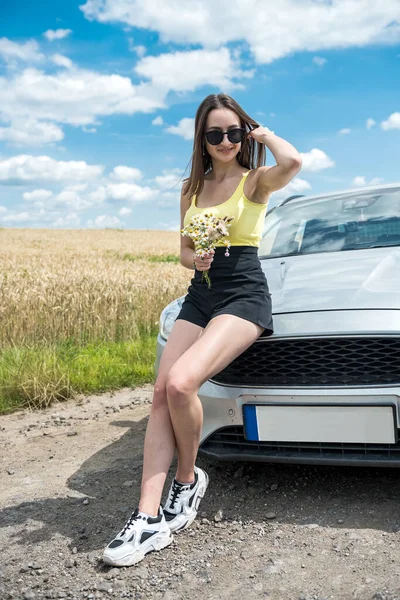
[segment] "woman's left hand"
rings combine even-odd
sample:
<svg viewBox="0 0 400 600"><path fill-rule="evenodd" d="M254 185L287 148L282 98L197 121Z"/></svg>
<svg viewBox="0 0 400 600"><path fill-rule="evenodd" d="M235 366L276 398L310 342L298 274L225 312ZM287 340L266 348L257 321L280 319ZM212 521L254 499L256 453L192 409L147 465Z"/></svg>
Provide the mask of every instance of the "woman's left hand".
<svg viewBox="0 0 400 600"><path fill-rule="evenodd" d="M266 127L259 126L248 133L248 137L252 137L256 141L262 143L263 143L263 137L266 135L270 134L274 134L275 133Z"/></svg>

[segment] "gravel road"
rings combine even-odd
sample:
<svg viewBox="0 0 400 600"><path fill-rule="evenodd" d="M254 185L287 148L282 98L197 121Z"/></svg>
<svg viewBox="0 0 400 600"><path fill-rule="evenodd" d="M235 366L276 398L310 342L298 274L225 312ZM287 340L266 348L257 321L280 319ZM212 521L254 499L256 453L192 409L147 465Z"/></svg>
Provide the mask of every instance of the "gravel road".
<svg viewBox="0 0 400 600"><path fill-rule="evenodd" d="M22 412L0 417L1 462L0 517L0 600L79 599L106 599L219 600L223 599L316 600L400 600L400 556L399 471L395 469L320 467L247 463L218 463L199 459L198 464L210 474L210 484L196 520L190 529L175 535L173 544L161 552L149 554L137 567L112 568L102 564L101 557L103 548L121 528L137 502L141 473L143 440L152 396L152 385L134 389L124 389L114 394L86 397L53 406L41 412Z"/></svg>

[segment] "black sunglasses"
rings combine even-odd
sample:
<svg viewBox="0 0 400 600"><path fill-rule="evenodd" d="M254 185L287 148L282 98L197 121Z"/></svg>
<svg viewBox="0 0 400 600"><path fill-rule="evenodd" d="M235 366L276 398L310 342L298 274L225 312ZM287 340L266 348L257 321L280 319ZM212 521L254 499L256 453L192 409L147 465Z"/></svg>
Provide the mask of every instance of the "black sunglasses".
<svg viewBox="0 0 400 600"><path fill-rule="evenodd" d="M242 142L246 132L246 130L242 128L233 128L226 132L219 130L213 130L205 132L205 136L208 142L212 145L216 145L220 144L223 140L224 135L226 134L228 135L228 139L231 143L236 144Z"/></svg>

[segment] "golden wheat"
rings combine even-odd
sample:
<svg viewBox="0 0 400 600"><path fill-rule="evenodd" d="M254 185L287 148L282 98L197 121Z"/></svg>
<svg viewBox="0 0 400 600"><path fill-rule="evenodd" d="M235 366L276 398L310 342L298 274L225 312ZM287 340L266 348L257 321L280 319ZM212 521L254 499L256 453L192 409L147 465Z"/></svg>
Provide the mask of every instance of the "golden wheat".
<svg viewBox="0 0 400 600"><path fill-rule="evenodd" d="M179 255L179 232L124 230L57 230L35 229L1 229L0 234L0 344L5 345L27 343L52 343L69 339L81 342L104 340L122 341L136 337L140 330L154 331L161 311L168 302L185 293L192 273L178 263L162 262L153 263L147 260L153 256Z"/></svg>

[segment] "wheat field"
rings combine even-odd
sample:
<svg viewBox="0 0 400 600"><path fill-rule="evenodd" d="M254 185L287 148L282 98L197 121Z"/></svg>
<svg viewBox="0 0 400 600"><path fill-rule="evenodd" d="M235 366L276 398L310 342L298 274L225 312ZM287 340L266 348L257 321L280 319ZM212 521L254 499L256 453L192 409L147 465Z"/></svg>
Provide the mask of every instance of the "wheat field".
<svg viewBox="0 0 400 600"><path fill-rule="evenodd" d="M123 341L135 338L141 332L153 332L158 326L160 313L166 304L186 292L192 272L179 264L180 232L105 229L96 230L12 229L0 229L0 342L2 346L26 344L49 344L69 340L80 343L100 340Z"/></svg>

